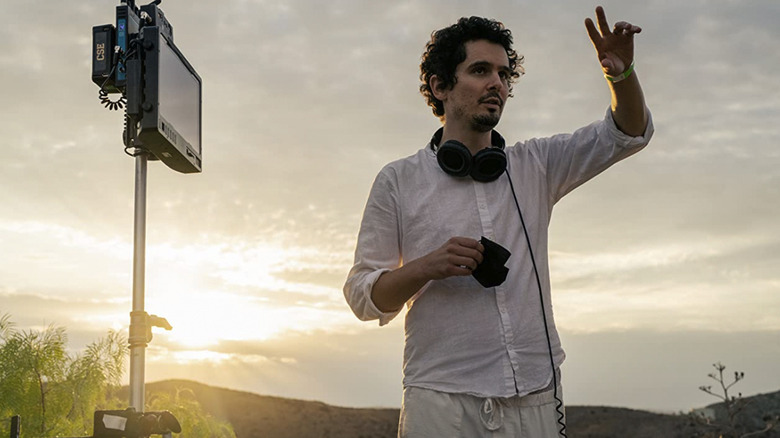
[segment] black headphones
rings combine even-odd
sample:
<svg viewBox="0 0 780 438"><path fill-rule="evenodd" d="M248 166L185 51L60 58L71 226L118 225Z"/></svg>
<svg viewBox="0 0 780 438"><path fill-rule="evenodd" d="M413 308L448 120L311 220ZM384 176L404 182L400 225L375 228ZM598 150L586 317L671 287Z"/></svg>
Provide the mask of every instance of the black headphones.
<svg viewBox="0 0 780 438"><path fill-rule="evenodd" d="M446 174L458 177L470 176L475 180L481 182L490 182L495 180L506 170L507 160L504 152L505 140L498 132L492 130L491 137L492 147L483 149L473 156L468 148L461 142L454 140L449 140L438 146L443 134L443 128L439 128L434 134L431 140L431 146L436 153L438 164Z"/></svg>

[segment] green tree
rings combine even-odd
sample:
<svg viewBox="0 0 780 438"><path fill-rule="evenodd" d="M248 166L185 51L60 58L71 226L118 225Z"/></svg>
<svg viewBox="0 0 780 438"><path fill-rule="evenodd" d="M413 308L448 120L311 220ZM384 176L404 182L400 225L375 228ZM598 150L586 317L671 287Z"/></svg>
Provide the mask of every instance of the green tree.
<svg viewBox="0 0 780 438"><path fill-rule="evenodd" d="M175 416L182 426L182 437L236 438L236 436L231 423L214 418L211 414L205 413L190 389L183 389L177 389L175 393L163 392L156 392L150 395L147 405L147 410L153 411L168 410Z"/></svg>
<svg viewBox="0 0 780 438"><path fill-rule="evenodd" d="M4 315L0 320L2 324L1 334L3 344L0 348L0 392L3 396L0 400L0 410L6 418L12 414L22 415L22 427L38 435L47 435L61 428L62 417L58 411L61 404L61 398L57 394L57 386L63 379L64 368L63 363L68 359L65 349L67 337L64 329L51 325L42 331L16 331L8 316Z"/></svg>
<svg viewBox="0 0 780 438"><path fill-rule="evenodd" d="M88 436L92 434L94 410L123 410L127 404L118 397L120 381L125 371L127 353L126 334L110 330L106 336L88 345L83 351L73 355L67 354L67 336L65 328L51 325L42 330L17 331L9 315L1 315L0 320L0 416L1 434L8 432L7 419L14 415L20 415L22 419L22 437ZM149 397L146 411L169 410L182 423L183 435L189 438L235 438L231 424L215 418L205 412L195 398L180 391L176 394L154 394Z"/></svg>
<svg viewBox="0 0 780 438"><path fill-rule="evenodd" d="M127 353L126 338L121 332L109 331L106 337L100 339L88 345L83 352L77 354L69 359L66 373L61 384L61 396L65 397L64 405L68 407L66 417L71 425L69 434L87 435L92 429L93 415L95 409L122 409L124 405L115 394L124 373Z"/></svg>

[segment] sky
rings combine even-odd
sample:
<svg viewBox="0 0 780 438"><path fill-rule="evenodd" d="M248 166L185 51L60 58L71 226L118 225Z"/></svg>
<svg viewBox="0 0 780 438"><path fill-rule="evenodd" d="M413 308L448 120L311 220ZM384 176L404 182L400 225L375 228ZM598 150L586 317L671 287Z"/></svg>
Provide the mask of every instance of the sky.
<svg viewBox="0 0 780 438"><path fill-rule="evenodd" d="M352 263L359 222L372 181L384 163L416 153L440 125L418 91L420 57L431 32L472 14L498 19L511 29L527 73L517 83L497 128L510 143L572 130L603 117L611 98L583 24L598 4L579 1L488 1L228 0L217 2L163 0L161 7L173 26L175 42L203 79L203 173L182 175L159 162L149 162L146 251L146 312L167 318L174 330L156 329L146 357L146 381L185 378L227 388L353 407L399 407L404 315L384 327L357 320L343 300L342 286ZM780 113L780 4L775 0L632 0L602 2L610 24L623 19L644 28L636 38L636 66L656 127L649 147L569 194L556 205L550 227L550 260L556 321L567 355L563 373L566 404L619 406L665 412L686 411L718 401L696 388L713 383L707 376L718 361L746 376L735 388L746 396L780 390L780 160L778 124ZM51 324L67 327L71 352L129 323L132 289L134 160L122 152L122 112L104 110L91 79L91 26L114 22L115 1L0 0L5 18L0 39L0 314L10 314L18 329L43 329Z"/></svg>

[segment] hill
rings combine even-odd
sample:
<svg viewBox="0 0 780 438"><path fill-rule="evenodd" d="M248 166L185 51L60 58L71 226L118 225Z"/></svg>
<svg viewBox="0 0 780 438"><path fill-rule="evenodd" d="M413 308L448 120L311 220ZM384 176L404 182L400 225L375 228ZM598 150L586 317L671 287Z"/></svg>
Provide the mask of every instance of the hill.
<svg viewBox="0 0 780 438"><path fill-rule="evenodd" d="M332 406L324 403L275 397L209 386L201 383L184 380L169 380L146 384L147 397L156 392L173 392L187 388L205 410L215 416L231 422L238 438L396 438L399 410L390 408L383 409L351 408ZM685 438L700 437L706 429L687 415L669 415L616 407L566 406L568 438ZM780 414L780 391L773 393L746 398L750 411L746 410L745 415L749 421L760 421L762 415L768 413ZM698 410L712 415L723 415L722 405L715 404ZM780 438L780 430L755 436L761 438Z"/></svg>
<svg viewBox="0 0 780 438"><path fill-rule="evenodd" d="M231 423L238 438L369 438L396 437L399 409L374 409L337 407L318 402L259 395L252 393L209 386L201 383L184 380L167 380L146 384L147 396L159 391L174 393L178 390L188 388L206 412Z"/></svg>

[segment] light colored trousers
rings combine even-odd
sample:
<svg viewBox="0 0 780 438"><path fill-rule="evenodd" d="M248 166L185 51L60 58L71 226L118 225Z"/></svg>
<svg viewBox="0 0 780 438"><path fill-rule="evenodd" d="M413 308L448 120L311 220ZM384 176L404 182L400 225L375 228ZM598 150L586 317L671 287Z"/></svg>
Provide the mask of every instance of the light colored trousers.
<svg viewBox="0 0 780 438"><path fill-rule="evenodd" d="M560 425L553 390L532 394L523 397L501 398L482 398L464 394L453 394L414 387L406 387L403 393L403 400L399 425L399 438L477 438L481 437L500 438L559 438ZM558 398L562 400L562 392L559 386Z"/></svg>

